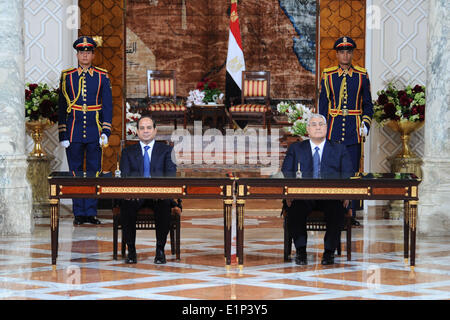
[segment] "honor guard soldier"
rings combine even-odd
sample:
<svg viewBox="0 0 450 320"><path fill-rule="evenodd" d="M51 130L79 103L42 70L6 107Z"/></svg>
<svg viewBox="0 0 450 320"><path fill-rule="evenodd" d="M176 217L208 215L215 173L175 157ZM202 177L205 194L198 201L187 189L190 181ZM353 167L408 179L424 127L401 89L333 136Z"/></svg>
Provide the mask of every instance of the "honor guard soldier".
<svg viewBox="0 0 450 320"><path fill-rule="evenodd" d="M319 113L325 116L328 124L327 139L340 143L345 145L352 158L353 170L355 173L360 171L361 153L361 147L370 128L373 112L373 105L371 95L369 78L366 69L361 67L352 65L353 51L356 47L356 43L349 37L344 36L338 39L334 44L338 65L324 70L322 74L320 95L319 102ZM356 215L355 210L362 210L362 201L352 201L352 221L354 225L360 225L355 217Z"/></svg>
<svg viewBox="0 0 450 320"><path fill-rule="evenodd" d="M77 51L78 67L62 71L60 83L59 104L59 142L65 148L70 171L75 175L86 172L90 175L99 175L101 171L102 147L108 146L108 138L111 132L112 112L112 93L110 81L106 70L91 65L95 55L94 50L97 46L95 41L89 37L81 37L73 43L73 47ZM101 224L97 217L97 199L73 199L74 224L79 225L85 222L96 224ZM86 164L86 170L83 169L84 159Z"/></svg>

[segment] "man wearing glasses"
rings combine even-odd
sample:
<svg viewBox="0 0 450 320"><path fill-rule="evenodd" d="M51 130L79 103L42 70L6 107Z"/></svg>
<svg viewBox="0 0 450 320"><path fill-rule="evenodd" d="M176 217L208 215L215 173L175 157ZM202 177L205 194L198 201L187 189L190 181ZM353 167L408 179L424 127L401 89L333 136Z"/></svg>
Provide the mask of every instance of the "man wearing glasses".
<svg viewBox="0 0 450 320"><path fill-rule="evenodd" d="M307 124L307 129L310 139L294 143L288 148L282 167L282 172L285 177L295 177L299 166L303 178L309 178L337 177L349 175L352 169L352 165L349 153L344 145L336 143L326 140L327 126L325 117L320 114L313 114ZM325 215L326 225L326 231L324 241L324 253L321 263L324 265L334 264L334 252L337 247L340 234L340 228L343 224L345 211L349 204L348 200L344 201L336 200L295 200L291 201L287 200L284 208L287 212L288 231L294 242L296 249L295 263L299 265L307 265L307 259L306 249L307 241L306 220L308 215L315 209L323 211Z"/></svg>

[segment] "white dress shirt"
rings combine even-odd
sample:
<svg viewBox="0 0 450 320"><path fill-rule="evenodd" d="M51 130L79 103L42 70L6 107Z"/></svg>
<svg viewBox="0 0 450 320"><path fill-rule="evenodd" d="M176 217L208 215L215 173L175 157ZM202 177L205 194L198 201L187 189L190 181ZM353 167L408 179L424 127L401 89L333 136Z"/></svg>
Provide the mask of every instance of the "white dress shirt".
<svg viewBox="0 0 450 320"><path fill-rule="evenodd" d="M152 140L148 145L144 144L141 140L140 143L143 157L145 152L144 146L148 146L150 147L147 151L147 152L149 156L150 162L151 164L151 156L152 152L155 142L155 140Z"/></svg>
<svg viewBox="0 0 450 320"><path fill-rule="evenodd" d="M326 140L325 138L323 141L323 142L318 145L316 145L310 140L311 149L313 158L314 156L316 146L317 147L319 147L318 153L319 152L320 161L322 161L322 156L324 147Z"/></svg>

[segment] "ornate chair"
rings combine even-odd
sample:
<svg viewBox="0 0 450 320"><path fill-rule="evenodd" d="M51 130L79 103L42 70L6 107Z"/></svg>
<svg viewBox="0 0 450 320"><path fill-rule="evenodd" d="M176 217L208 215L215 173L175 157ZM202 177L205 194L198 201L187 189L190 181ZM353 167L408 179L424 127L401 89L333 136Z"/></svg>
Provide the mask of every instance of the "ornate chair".
<svg viewBox="0 0 450 320"><path fill-rule="evenodd" d="M180 261L180 216L178 207L174 207L171 211L170 234L171 253L176 255L176 259ZM143 208L138 211L136 225L136 230L155 230L155 218L154 211L149 208ZM115 202L112 209L113 213L113 259L117 261L118 237L118 230L121 229L120 218L120 206ZM126 252L126 245L122 234L121 253L123 258ZM177 203L181 203L179 199Z"/></svg>
<svg viewBox="0 0 450 320"><path fill-rule="evenodd" d="M147 109L154 119L159 122L168 122L173 121L175 129L177 128L177 119L183 119L183 125L185 129L187 125L188 111L186 106L182 105L177 105L176 84L176 72L173 70L165 71L167 70L147 70L147 86L149 103Z"/></svg>
<svg viewBox="0 0 450 320"><path fill-rule="evenodd" d="M239 120L244 120L248 121L255 120L259 123L263 123L263 128L268 130L268 134L270 134L271 128L271 118L272 114L270 104L270 72L266 71L243 71L242 76L241 105L234 105L230 106L229 111L230 128L233 128L234 121Z"/></svg>

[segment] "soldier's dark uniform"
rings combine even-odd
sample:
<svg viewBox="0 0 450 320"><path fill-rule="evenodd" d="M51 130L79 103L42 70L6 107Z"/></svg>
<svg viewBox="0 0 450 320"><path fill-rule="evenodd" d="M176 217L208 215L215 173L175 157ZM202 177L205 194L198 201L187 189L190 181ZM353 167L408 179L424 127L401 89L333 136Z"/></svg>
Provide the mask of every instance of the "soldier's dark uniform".
<svg viewBox="0 0 450 320"><path fill-rule="evenodd" d="M337 66L325 69L322 74L320 98L319 99L319 113L326 117L328 126L327 135L327 139L346 145L352 159L354 173L359 171L361 152L361 144L362 138L360 134L360 130L363 121L368 133L370 128L373 112L373 105L371 95L369 78L366 69L352 65L348 70L344 70L339 66ZM352 50L356 48L355 42L350 37L341 37L335 43L334 50ZM353 217L356 210L360 210L362 205L361 201L352 201Z"/></svg>
<svg viewBox="0 0 450 320"><path fill-rule="evenodd" d="M108 138L111 132L112 110L112 97L111 86L107 71L100 68L92 66L85 70L80 67L62 71L60 83L59 106L59 141L69 140L70 144L66 151L69 169L74 175L82 173L84 160L86 160L86 172L90 174L99 174L101 170L101 164L102 150L99 143L100 135L105 134ZM73 199L73 212L75 216L95 217L97 213L97 199ZM97 47L95 41L88 37L81 37L72 45L76 50L87 51L92 50Z"/></svg>

